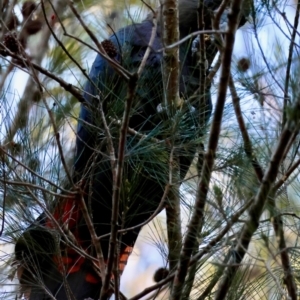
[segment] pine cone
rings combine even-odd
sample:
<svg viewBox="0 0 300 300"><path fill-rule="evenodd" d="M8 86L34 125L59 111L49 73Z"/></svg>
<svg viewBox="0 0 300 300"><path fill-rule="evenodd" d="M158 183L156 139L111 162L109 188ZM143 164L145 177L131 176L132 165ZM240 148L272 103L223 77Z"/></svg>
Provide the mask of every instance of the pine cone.
<svg viewBox="0 0 300 300"><path fill-rule="evenodd" d="M241 58L238 62L237 66L239 70L239 71L244 72L245 72L250 68L250 64L251 64L249 59L247 58Z"/></svg>
<svg viewBox="0 0 300 300"><path fill-rule="evenodd" d="M32 1L28 1L24 2L24 3L22 7L21 12L24 18L27 19L32 13L36 8L36 4Z"/></svg>
<svg viewBox="0 0 300 300"><path fill-rule="evenodd" d="M154 273L153 280L156 282L158 282L166 278L169 274L169 270L165 268L158 268L160 269L156 270L155 275Z"/></svg>
<svg viewBox="0 0 300 300"><path fill-rule="evenodd" d="M9 32L5 34L3 43L10 51L14 53L18 53L19 51L19 43L17 39L17 35L16 32Z"/></svg>
<svg viewBox="0 0 300 300"><path fill-rule="evenodd" d="M117 54L117 50L113 43L109 40L104 40L101 44L109 57L114 58Z"/></svg>

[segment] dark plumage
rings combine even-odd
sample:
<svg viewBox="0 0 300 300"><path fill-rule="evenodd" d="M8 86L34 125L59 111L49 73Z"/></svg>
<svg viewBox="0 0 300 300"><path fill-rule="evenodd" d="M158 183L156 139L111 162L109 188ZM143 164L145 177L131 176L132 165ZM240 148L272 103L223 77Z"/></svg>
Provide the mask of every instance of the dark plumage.
<svg viewBox="0 0 300 300"><path fill-rule="evenodd" d="M176 148L175 152L179 157L180 180L184 178L195 154L197 146L204 129L199 127L199 118L202 114L207 122L212 110L209 86L205 94L206 108L199 109L199 95L191 98L199 86L199 68L191 49L192 40L186 42L180 46L181 71L180 76L180 96L185 102L170 119L167 110L161 109L164 93L161 68L163 57L162 51L161 29L159 24L144 71L139 80L129 124L130 128L145 136L145 138L128 133L122 185L119 221L120 229L135 226L147 220L160 203L169 175L169 163L170 147L166 140L172 140ZM85 192L85 201L89 209L98 236L107 235L111 230L112 186L112 173L103 122L100 112L102 106L110 130L116 154L120 132L119 122L122 118L126 98L127 84L103 58L98 55L91 69L90 78L85 87L85 103L82 104L78 123L74 169L74 182L79 182ZM24 288L30 292L30 300L50 299L49 293L59 300L72 299L98 298L101 288L101 281L89 260L82 257L65 243L64 238L58 233L52 221L42 214L23 234L16 244L16 259L22 262L23 273L20 280ZM108 54L130 72L137 70L148 46L153 25L150 16L145 21L122 28L102 45ZM77 199L59 200L53 212L54 219L68 227L80 246L91 255L96 256L91 246L90 235L84 222ZM180 17L180 34L181 38L197 30L197 12L198 0L182 0L179 7ZM128 247L133 247L139 233L140 227L119 236L121 260L127 260ZM108 257L109 237L107 236L100 240L104 258ZM210 28L210 20L205 26Z"/></svg>

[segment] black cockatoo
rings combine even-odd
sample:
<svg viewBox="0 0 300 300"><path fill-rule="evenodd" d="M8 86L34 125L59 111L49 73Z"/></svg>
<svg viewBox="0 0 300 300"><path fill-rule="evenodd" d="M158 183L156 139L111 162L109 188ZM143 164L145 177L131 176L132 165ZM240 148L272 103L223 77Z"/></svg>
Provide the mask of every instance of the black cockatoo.
<svg viewBox="0 0 300 300"><path fill-rule="evenodd" d="M211 100L208 86L205 95L194 95L199 86L199 68L196 55L192 50L192 39L180 45L180 96L184 104L180 106L175 114L170 119L167 109L163 109L164 98L164 90L162 78L162 64L163 60L162 47L162 30L159 22L157 30L143 73L139 79L129 122L129 129L127 135L122 183L121 188L119 222L120 229L124 229L144 223L158 207L169 179L169 167L170 147L167 141L171 140L179 160L179 179L183 180L194 157L203 130L199 124L200 119L207 121L211 113ZM99 272L90 259L70 246L70 238L77 247L91 256L96 257L91 241L90 232L82 216L79 198L73 195L56 201L51 218L44 213L23 233L16 243L15 252L16 259L20 262L19 277L26 297L31 300L54 299L62 300L67 299L83 300L87 298L98 299L102 286ZM126 100L127 84L105 59L98 54L90 72L90 79L85 86L84 99L79 116L74 165L73 181L79 185L83 191L83 196L97 235L105 237L99 239L105 261L108 257L109 237L111 229L112 195L113 182L108 140L103 123L103 114L109 129L113 145L116 153L120 134L120 125ZM136 71L142 60L148 46L153 26L152 17L148 17L141 23L127 26L111 36L103 45L108 55L130 72ZM197 30L197 14L198 0L181 0L179 4L180 39ZM120 269L122 269L139 234L140 226L118 235ZM199 108L199 97L205 98L206 107ZM206 18L205 28L210 28L210 18ZM205 9L206 15L211 8L209 4ZM57 231L56 222L61 226L61 231ZM207 61L212 62L213 52Z"/></svg>

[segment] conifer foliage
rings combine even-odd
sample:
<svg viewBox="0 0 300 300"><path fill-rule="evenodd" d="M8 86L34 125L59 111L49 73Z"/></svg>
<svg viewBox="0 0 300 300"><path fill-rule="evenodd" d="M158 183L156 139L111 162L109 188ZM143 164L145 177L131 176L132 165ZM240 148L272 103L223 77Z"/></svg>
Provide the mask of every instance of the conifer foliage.
<svg viewBox="0 0 300 300"><path fill-rule="evenodd" d="M1 99L0 106L0 193L2 197L2 215L1 238L14 244L14 252L6 261L10 269L9 279L18 278L18 289L10 289L9 298L20 296L30 300L46 299L107 300L114 294L115 299L139 299L143 297L179 299L257 299L298 298L297 223L299 219L297 207L299 154L299 126L298 59L297 55L299 4L291 5L293 11L288 14L280 3L264 1L260 4L250 0L165 0L158 3L116 3L111 7L109 1L63 1L59 0L21 1L6 0L0 12ZM120 284L129 257L134 253L143 231L164 210L166 228L155 242L166 263L154 273L152 286L130 296L122 292ZM265 20L269 21L287 47L278 46L270 55L260 36ZM255 54L237 53L233 50L241 46L240 32L249 38L245 43ZM133 17L134 6L141 15ZM286 27L280 25L284 20Z"/></svg>

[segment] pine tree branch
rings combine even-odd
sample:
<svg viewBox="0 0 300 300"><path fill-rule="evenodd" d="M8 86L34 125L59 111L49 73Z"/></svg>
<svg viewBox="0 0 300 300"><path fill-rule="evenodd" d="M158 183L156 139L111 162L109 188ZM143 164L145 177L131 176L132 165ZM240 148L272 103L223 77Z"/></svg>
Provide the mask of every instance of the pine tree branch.
<svg viewBox="0 0 300 300"><path fill-rule="evenodd" d="M219 242L220 242L223 237L232 229L232 227L239 219L245 211L247 211L252 204L254 199L250 198L245 204L244 206L227 220L226 225L216 237L214 238L204 247L195 255L191 258L190 263L191 265L197 262L207 253Z"/></svg>
<svg viewBox="0 0 300 300"><path fill-rule="evenodd" d="M297 287L293 273L289 255L286 244L285 240L283 223L281 214L277 214L278 208L277 210L275 199L275 194L270 195L268 203L271 207L270 212L271 210L271 217L273 226L276 236L278 240L278 246L280 253L281 260L282 266L284 272L284 276L283 280L287 288L289 297L293 300L297 300Z"/></svg>
<svg viewBox="0 0 300 300"><path fill-rule="evenodd" d="M44 188L39 185L35 185L31 183L22 181L10 181L5 179L0 178L0 182L1 182L4 184L15 186L20 186L24 187L25 186L32 189L39 190L46 192L53 196L64 198L70 198L70 195L56 194L58 193L53 192L50 190L46 188Z"/></svg>
<svg viewBox="0 0 300 300"><path fill-rule="evenodd" d="M300 159L298 159L287 171L276 183L273 188L273 189L272 193L277 192L287 180L294 171L299 168L300 163Z"/></svg>
<svg viewBox="0 0 300 300"><path fill-rule="evenodd" d="M60 134L57 128L57 126L53 115L51 110L48 105L46 100L43 97L43 101L48 113L53 129L60 157L61 162L70 184L74 187L74 182L66 162L62 146L60 140Z"/></svg>
<svg viewBox="0 0 300 300"><path fill-rule="evenodd" d="M282 264L285 276L285 283L287 286L288 292L291 299L297 299L297 288L294 277L292 273L290 261L288 253L286 249L286 244L284 236L283 223L281 215L277 214L277 209L275 199L275 193L271 193L268 203L272 207L269 209L272 217L273 222L272 222L275 233L279 241L278 245L280 252ZM259 182L262 182L264 173L257 159L254 154L251 141L243 118L242 113L239 102L240 100L237 94L231 74L229 84L236 116L243 139L244 143L244 149L246 154L248 158L251 162ZM286 155L294 140L294 138L297 133L298 132L294 132L286 149L283 155L282 160L284 160Z"/></svg>
<svg viewBox="0 0 300 300"><path fill-rule="evenodd" d="M294 16L294 21L289 48L286 71L285 81L284 92L284 99L283 112L282 127L284 126L287 119L287 106L290 101L289 93L288 93L290 82L290 74L292 63L292 59L294 51L295 41L296 35L298 30L300 6L300 1L297 2L295 17Z"/></svg>
<svg viewBox="0 0 300 300"><path fill-rule="evenodd" d="M215 300L220 300L225 298L243 259L253 236L259 225L259 221L265 205L268 200L273 185L276 179L281 161L282 161L282 156L295 129L299 129L294 125L297 120L292 120L287 123L281 134L279 142L272 156L269 166L264 175L263 179L252 206L249 211L249 218L240 232L236 248L233 252L230 264L227 268L223 279L218 289ZM300 101L297 105L300 106Z"/></svg>
<svg viewBox="0 0 300 300"><path fill-rule="evenodd" d="M225 48L223 52L222 61L221 74L216 107L209 138L208 147L205 157L200 180L198 186L195 206L190 223L188 225L188 230L184 242L179 264L174 281L174 286L171 297L172 300L181 299L182 290L187 272L192 252L197 242L198 231L203 220L204 216L204 207L205 207L209 184L213 168L216 151L218 143L223 113L230 73L231 60L238 20L241 4L241 0L236 0L232 2L232 12L228 16L228 29L225 41Z"/></svg>
<svg viewBox="0 0 300 300"><path fill-rule="evenodd" d="M112 207L111 228L111 232L109 244L107 267L103 284L100 296L100 300L106 300L110 293L109 285L115 259L116 252L118 241L118 233L119 209L121 186L123 175L123 169L124 161L125 149L127 134L127 130L129 122L131 109L135 94L136 90L138 76L137 74L130 77L128 84L127 98L122 123L120 134L118 149L118 155L115 164L112 169L113 175L113 186Z"/></svg>
<svg viewBox="0 0 300 300"><path fill-rule="evenodd" d="M200 94L199 101L199 112L205 112L207 104L206 102L207 96L206 94L207 90L206 86L207 82L206 77L206 71L207 65L206 52L205 37L204 35L199 35L195 38L199 40L199 49L197 53L199 56L199 75L200 73L199 80L199 87L197 92L199 96ZM197 272L197 266L195 263L190 269L186 281L186 285L183 292L183 299L188 299L194 284L195 277ZM199 1L198 12L198 27L199 31L203 31L205 27L204 16L204 8L203 1ZM206 113L201 113L203 114L199 114L199 128L205 128L206 122ZM198 176L200 176L199 172L201 172L203 164L203 160L204 156L199 153L197 163ZM191 255L197 254L198 246L196 242ZM203 144L201 148L204 148Z"/></svg>
<svg viewBox="0 0 300 300"><path fill-rule="evenodd" d="M219 266L217 270L213 276L210 280L209 283L201 294L197 299L198 300L204 300L211 295L214 288L223 274L225 267L228 263L230 258L230 252L228 252L223 260L222 265Z"/></svg>
<svg viewBox="0 0 300 300"><path fill-rule="evenodd" d="M96 252L97 257L101 274L102 281L104 279L105 269L105 263L103 254L100 242L98 241L94 225L92 221L86 205L84 197L82 196L83 192L80 192L79 197L81 209L84 219L86 223L91 236L92 243Z"/></svg>
<svg viewBox="0 0 300 300"><path fill-rule="evenodd" d="M227 233L231 230L233 225L237 222L243 213L249 208L253 201L253 199L249 199L243 207L237 212L229 218L226 225L217 236L213 239L203 248L194 256L191 259L189 266L191 266L197 263L203 256L211 251L215 245L217 245ZM166 284L171 281L175 279L176 272L173 272L166 278L162 280L156 284L145 289L141 292L128 300L137 300L152 292L162 287Z"/></svg>
<svg viewBox="0 0 300 300"><path fill-rule="evenodd" d="M2 171L2 175L4 184L3 187L3 192L2 209L2 222L0 232L0 236L1 238L3 233L5 221L5 209L7 193L6 178L5 161L3 156L1 157ZM1 178L0 180L2 181Z"/></svg>
<svg viewBox="0 0 300 300"><path fill-rule="evenodd" d="M168 183L165 188L164 193L158 206L151 216L145 221L135 226L130 227L118 230L118 234L123 234L133 230L137 229L146 225L150 223L165 207L166 203L166 199L169 194L170 186ZM99 240L104 238L110 236L110 233L103 235L98 237Z"/></svg>
<svg viewBox="0 0 300 300"><path fill-rule="evenodd" d="M177 101L179 101L179 46L168 48L167 46L171 45L179 40L179 32L178 9L178 4L176 0L165 0L162 7L163 39L163 44L166 45L163 50L163 82L166 93L165 99L166 103L164 103L168 108L171 114L174 113L173 109L177 107Z"/></svg>
<svg viewBox="0 0 300 300"><path fill-rule="evenodd" d="M83 69L76 59L73 57L64 45L57 36L53 29L52 30L52 26L49 22L46 13L45 5L44 4L44 0L42 0L41 3L42 10L46 24L49 29L50 30L53 37L56 41L58 44L66 54L71 61L75 64L87 80L91 82L92 84L92 82L85 69ZM64 31L65 34L66 32L66 30L62 21L60 20L59 15L51 1L49 1L49 3L51 6L56 15L58 20L59 20L60 25Z"/></svg>
<svg viewBox="0 0 300 300"><path fill-rule="evenodd" d="M85 101L83 96L82 95L82 91L78 90L78 88L67 82L53 73L49 71L37 64L30 60L30 58L26 56L25 57L18 55L15 54L7 50L7 54L12 57L18 61L19 61L29 68L32 68L38 71L47 77L52 79L59 83L61 87L65 89L65 91L66 91L72 94L79 102L83 102Z"/></svg>
<svg viewBox="0 0 300 300"><path fill-rule="evenodd" d="M258 180L260 182L262 181L264 174L264 172L257 159L254 153L251 140L247 129L244 120L242 112L240 105L240 99L236 91L236 89L233 80L232 75L230 75L229 84L229 86L232 98L233 105L235 112L236 117L243 140L244 146L244 150L246 155L250 161L255 172Z"/></svg>
<svg viewBox="0 0 300 300"><path fill-rule="evenodd" d="M102 45L98 40L94 34L85 23L81 17L80 13L77 10L74 5L74 1L68 0L68 3L71 10L86 32L95 44L96 45L98 50L97 53L107 61L110 65L124 80L129 81L130 81L133 75L125 69L117 62L111 58L107 54Z"/></svg>
<svg viewBox="0 0 300 300"><path fill-rule="evenodd" d="M258 37L258 26L257 21L255 18L253 21L253 28L254 36L257 42L257 44L259 48L261 54L266 67L267 67L269 75L271 75L272 78L277 85L280 89L283 93L284 91L284 90L282 86L277 79L276 76L271 68L267 58L266 57L263 49L262 48L260 41Z"/></svg>
<svg viewBox="0 0 300 300"><path fill-rule="evenodd" d="M169 266L170 270L175 270L178 260L180 253L182 237L181 232L181 219L180 200L178 179L179 173L179 161L178 157L174 152L175 149L173 148L170 153L169 166L169 183L170 189L165 206L166 212L167 233L168 239L168 246L169 252L168 256Z"/></svg>
<svg viewBox="0 0 300 300"><path fill-rule="evenodd" d="M152 15L152 22L153 24L150 37L149 43L139 67L137 72L137 76L140 77L145 67L149 56L151 52L153 43L155 39L157 31L157 24L156 13L153 12Z"/></svg>
<svg viewBox="0 0 300 300"><path fill-rule="evenodd" d="M4 154L14 161L20 166L24 168L27 171L32 174L32 176L36 177L43 181L44 181L59 190L69 195L74 195L77 193L65 189L60 186L57 185L53 182L42 176L31 169L23 163L17 159L7 151L6 151L4 146L0 147L0 157ZM21 184L38 189L43 190L45 189L39 186L37 186L31 183L12 181L14 182L5 181L11 183L9 184L21 185ZM57 194L48 190L46 190L46 191L50 193L55 196L60 195L58 196L64 197L64 195L62 194Z"/></svg>
<svg viewBox="0 0 300 300"><path fill-rule="evenodd" d="M163 49L163 63L162 67L163 79L163 84L165 92L165 97L163 106L167 107L169 118L172 118L179 102L179 47L175 46L170 48L166 47L175 43L179 40L179 25L178 0L167 0L163 2L162 9L163 39L163 45L167 46ZM171 187L166 206L166 216L168 243L169 255L168 253L169 266L170 270L174 270L177 264L177 261L180 254L181 244L182 239L181 230L180 204L179 181L179 158L174 149L175 146L173 142L173 127L176 131L175 119L170 132L171 151L169 161L169 183Z"/></svg>
<svg viewBox="0 0 300 300"><path fill-rule="evenodd" d="M5 144L13 140L15 135L18 130L23 129L27 125L29 113L32 106L34 102L32 101L35 93L39 92L37 88L35 80L35 76L30 76L26 84L25 90L17 106L17 111L11 124L13 125L8 129L8 133L4 140L4 144ZM51 32L46 26L42 31L41 37L37 46L36 47L36 54L33 61L35 64L40 65L45 55L48 48L48 42L51 36ZM63 12L65 6L64 2L60 0L56 0L54 5L58 11Z"/></svg>
<svg viewBox="0 0 300 300"><path fill-rule="evenodd" d="M93 262L98 263L98 260L92 256L86 253L86 251L81 248L73 234L71 233L66 224L60 224L48 209L46 205L41 201L40 200L32 190L30 187L25 185L26 188L29 193L38 206L42 208L47 218L50 220L51 224L51 228L58 230L59 234L63 237L62 243L75 250L77 253ZM78 192L76 190L76 194L72 194L72 192L69 192L69 199L70 197L70 193L72 198L78 196ZM16 171L15 173L16 177L21 181L19 175Z"/></svg>

